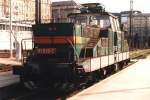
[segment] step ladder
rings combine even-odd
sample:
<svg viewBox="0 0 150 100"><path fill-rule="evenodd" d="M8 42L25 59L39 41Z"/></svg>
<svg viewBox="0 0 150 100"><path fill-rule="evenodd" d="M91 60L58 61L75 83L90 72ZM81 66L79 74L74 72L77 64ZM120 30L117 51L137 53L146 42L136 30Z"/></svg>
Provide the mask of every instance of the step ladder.
<svg viewBox="0 0 150 100"><path fill-rule="evenodd" d="M84 49L84 58L86 58L87 53L87 49L95 48L93 47L98 43L99 39L98 35L97 37L95 36L96 37L92 37L87 44Z"/></svg>

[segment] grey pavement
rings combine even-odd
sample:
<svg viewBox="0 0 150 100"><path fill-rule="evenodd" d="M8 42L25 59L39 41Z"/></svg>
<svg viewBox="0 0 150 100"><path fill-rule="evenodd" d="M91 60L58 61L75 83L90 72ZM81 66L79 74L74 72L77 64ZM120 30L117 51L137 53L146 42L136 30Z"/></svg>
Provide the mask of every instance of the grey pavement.
<svg viewBox="0 0 150 100"><path fill-rule="evenodd" d="M21 82L20 81L20 79L18 75L13 75L12 71L7 71L9 72L4 72L0 73L0 88L8 86L13 84Z"/></svg>
<svg viewBox="0 0 150 100"><path fill-rule="evenodd" d="M119 72L94 85L83 91L77 94L72 97L68 98L68 100L150 100L150 56L146 58L148 59L142 59L137 62L134 64Z"/></svg>

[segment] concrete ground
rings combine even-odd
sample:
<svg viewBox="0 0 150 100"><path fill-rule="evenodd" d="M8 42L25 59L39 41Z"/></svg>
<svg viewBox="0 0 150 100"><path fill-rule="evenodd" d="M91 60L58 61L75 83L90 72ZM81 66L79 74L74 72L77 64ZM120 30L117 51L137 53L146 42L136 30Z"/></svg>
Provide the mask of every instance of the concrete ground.
<svg viewBox="0 0 150 100"><path fill-rule="evenodd" d="M150 100L150 57L149 55L146 59L142 59L137 62L134 64L119 72L98 83L87 89L77 94L70 98L67 99L70 100Z"/></svg>

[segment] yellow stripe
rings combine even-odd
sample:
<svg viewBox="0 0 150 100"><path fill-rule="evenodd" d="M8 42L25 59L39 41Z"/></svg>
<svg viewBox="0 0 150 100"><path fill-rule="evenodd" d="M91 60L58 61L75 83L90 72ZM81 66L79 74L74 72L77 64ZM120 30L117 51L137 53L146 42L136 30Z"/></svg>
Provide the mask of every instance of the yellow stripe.
<svg viewBox="0 0 150 100"><path fill-rule="evenodd" d="M82 40L80 36L74 37L76 36L35 36L34 39L34 43L43 44L69 44L69 42L73 43L73 44L77 43L78 44L82 43Z"/></svg>

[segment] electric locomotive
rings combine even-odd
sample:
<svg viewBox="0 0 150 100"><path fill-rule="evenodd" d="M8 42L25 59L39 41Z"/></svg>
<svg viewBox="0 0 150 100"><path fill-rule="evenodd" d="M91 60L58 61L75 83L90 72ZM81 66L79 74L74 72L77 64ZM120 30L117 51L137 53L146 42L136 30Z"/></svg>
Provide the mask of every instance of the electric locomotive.
<svg viewBox="0 0 150 100"><path fill-rule="evenodd" d="M119 25L118 18L110 13L103 11L99 10L95 12L90 11L72 14L68 15L68 22L62 23L51 23L43 24L39 23L32 26L33 34L33 49L27 57L23 65L19 70L14 68L15 73L20 75L22 81L27 82L31 82L39 86L42 84L54 84L58 82L61 83L67 82L71 82L95 80L99 77L105 76L107 74L122 68L124 64L126 64L130 61L129 54L129 49L127 41L124 38L124 34L121 30Z"/></svg>

